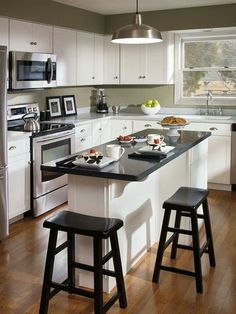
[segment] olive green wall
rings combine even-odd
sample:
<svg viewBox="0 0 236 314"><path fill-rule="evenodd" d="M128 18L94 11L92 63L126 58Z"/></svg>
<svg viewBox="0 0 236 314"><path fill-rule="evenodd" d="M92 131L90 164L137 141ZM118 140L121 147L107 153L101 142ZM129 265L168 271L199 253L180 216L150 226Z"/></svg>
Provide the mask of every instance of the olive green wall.
<svg viewBox="0 0 236 314"><path fill-rule="evenodd" d="M143 23L153 26L161 31L170 30L192 29L201 28L208 28L227 27L236 26L236 4L231 4L227 5L209 6L179 9L163 10L159 11L143 12L142 15ZM110 15L106 16L106 26L105 30L106 34L110 34L120 27L128 24L133 23L134 14L121 14L119 15Z"/></svg>
<svg viewBox="0 0 236 314"><path fill-rule="evenodd" d="M81 9L55 2L51 0L0 0L0 16L5 16L48 24L77 29L93 32L100 33L104 33L105 29L105 17L102 15Z"/></svg>

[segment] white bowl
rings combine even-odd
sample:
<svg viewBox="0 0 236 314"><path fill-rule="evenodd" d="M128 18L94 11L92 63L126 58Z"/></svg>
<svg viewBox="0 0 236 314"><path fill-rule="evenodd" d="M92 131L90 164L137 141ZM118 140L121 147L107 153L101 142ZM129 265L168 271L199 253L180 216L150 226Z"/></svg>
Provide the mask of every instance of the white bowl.
<svg viewBox="0 0 236 314"><path fill-rule="evenodd" d="M144 104L141 105L141 110L142 110L144 114L149 115L154 115L159 112L160 108L160 105L158 105L154 107L148 107L144 106Z"/></svg>

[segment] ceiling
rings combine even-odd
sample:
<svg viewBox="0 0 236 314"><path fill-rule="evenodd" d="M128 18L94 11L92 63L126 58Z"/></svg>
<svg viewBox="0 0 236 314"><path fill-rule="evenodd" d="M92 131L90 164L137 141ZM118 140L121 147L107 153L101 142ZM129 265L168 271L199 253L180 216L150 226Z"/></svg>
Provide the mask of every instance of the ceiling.
<svg viewBox="0 0 236 314"><path fill-rule="evenodd" d="M90 11L106 15L115 14L130 13L135 11L136 1L134 0L52 0L68 5L73 6ZM218 5L229 4L236 3L236 0L183 0L139 0L139 12L146 11L162 10L171 9L182 8L203 6Z"/></svg>

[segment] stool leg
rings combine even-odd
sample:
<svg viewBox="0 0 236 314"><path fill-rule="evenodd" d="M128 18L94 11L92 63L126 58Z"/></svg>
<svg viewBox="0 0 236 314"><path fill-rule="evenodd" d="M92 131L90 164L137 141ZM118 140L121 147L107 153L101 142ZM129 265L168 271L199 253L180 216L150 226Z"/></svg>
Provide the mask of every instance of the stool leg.
<svg viewBox="0 0 236 314"><path fill-rule="evenodd" d="M214 249L213 242L212 232L211 227L210 217L209 213L208 204L207 198L203 203L203 208L205 227L207 239L209 242L208 248L210 265L213 267L215 267L216 266Z"/></svg>
<svg viewBox="0 0 236 314"><path fill-rule="evenodd" d="M41 300L39 314L45 314L48 312L48 308L50 297L50 286L52 279L54 262L55 258L54 251L56 247L58 231L56 230L52 230L51 228L50 232L47 253L45 267L43 284L42 289Z"/></svg>
<svg viewBox="0 0 236 314"><path fill-rule="evenodd" d="M94 237L93 240L94 249L93 247L94 255L94 310L95 314L102 314L103 312L103 283L102 266L103 268L102 261L102 238L98 237Z"/></svg>
<svg viewBox="0 0 236 314"><path fill-rule="evenodd" d="M68 292L71 293L72 293L72 288L76 287L75 286L75 267L72 266L72 265L75 260L75 235L71 233L68 232L67 234L68 246L68 272L69 284L69 288Z"/></svg>
<svg viewBox="0 0 236 314"><path fill-rule="evenodd" d="M175 236L172 244L171 255L171 259L175 259L176 258L177 250L178 241L179 237L179 233L175 233ZM180 228L181 218L181 211L176 211L175 225L173 226L176 228Z"/></svg>
<svg viewBox="0 0 236 314"><path fill-rule="evenodd" d="M115 269L116 279L117 289L120 296L119 299L119 303L121 308L126 308L127 306L127 302L125 288L123 274L121 261L120 254L119 245L118 240L117 233L116 233L110 237L111 246L113 255L114 271Z"/></svg>
<svg viewBox="0 0 236 314"><path fill-rule="evenodd" d="M193 244L194 262L196 281L196 288L198 293L202 293L203 291L202 278L201 259L200 253L199 238L198 226L197 219L197 213L196 211L191 213L191 218L192 232Z"/></svg>
<svg viewBox="0 0 236 314"><path fill-rule="evenodd" d="M160 238L157 255L155 264L153 276L152 281L155 282L159 282L160 268L162 262L164 251L164 247L166 239L167 234L167 230L169 223L171 211L168 209L166 209L165 212L162 226Z"/></svg>

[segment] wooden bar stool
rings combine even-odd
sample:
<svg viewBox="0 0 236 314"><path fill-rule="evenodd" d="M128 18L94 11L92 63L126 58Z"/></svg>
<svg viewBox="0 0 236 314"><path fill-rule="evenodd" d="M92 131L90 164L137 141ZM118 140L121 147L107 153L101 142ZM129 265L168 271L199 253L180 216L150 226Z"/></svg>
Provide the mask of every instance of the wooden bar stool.
<svg viewBox="0 0 236 314"><path fill-rule="evenodd" d="M105 313L119 299L120 308L127 308L127 303L120 254L117 234L117 230L123 226L123 222L119 219L95 217L68 211L63 211L44 221L43 226L50 229L50 233L46 261L41 300L40 307L40 314L46 314L48 310L49 300L61 290L77 294L94 299L94 312L97 314ZM93 244L94 264L93 266L81 263L75 262L75 234L88 236L93 238ZM68 278L61 283L55 283L52 279L55 256L66 247L68 251ZM89 291L81 288L75 287L75 268L86 270L94 273L94 291ZM103 275L111 276L116 278L117 291L105 305L103 305ZM102 239L110 238L111 247L111 251L102 257ZM58 231L63 231L67 233L67 241L56 247ZM114 266L114 271L104 269L103 266L110 258L113 258Z"/></svg>
<svg viewBox="0 0 236 314"><path fill-rule="evenodd" d="M207 199L208 191L203 189L186 187L180 187L174 195L164 202L163 207L165 210L159 244L152 282L159 282L160 271L163 270L178 273L195 277L196 281L196 287L198 294L203 292L202 278L201 259L202 253L208 253L211 268L216 266L212 235L210 219ZM177 248L192 250L194 255L194 266L195 270L194 272L172 267L162 265L163 254L165 250L172 242L171 258L175 260L177 252ZM206 241L200 249L199 239L198 224L197 219L202 219L204 220L206 235ZM180 244L178 242L179 234L192 235L192 246ZM180 229L181 217L189 217L191 220L191 230ZM176 211L176 215L174 228L168 226L172 209ZM203 207L203 214L198 214L197 209L201 204ZM167 232L174 232L166 242Z"/></svg>

